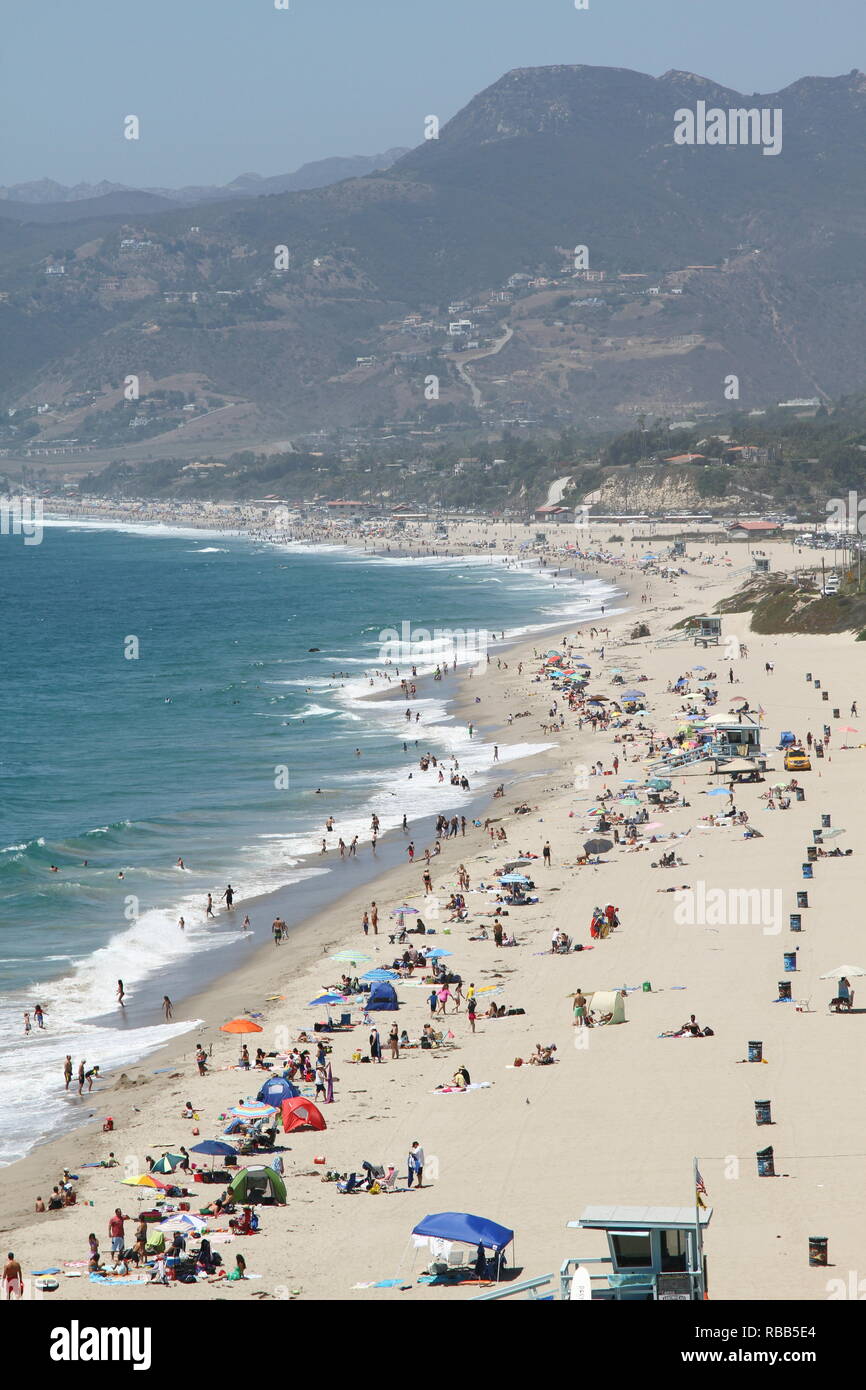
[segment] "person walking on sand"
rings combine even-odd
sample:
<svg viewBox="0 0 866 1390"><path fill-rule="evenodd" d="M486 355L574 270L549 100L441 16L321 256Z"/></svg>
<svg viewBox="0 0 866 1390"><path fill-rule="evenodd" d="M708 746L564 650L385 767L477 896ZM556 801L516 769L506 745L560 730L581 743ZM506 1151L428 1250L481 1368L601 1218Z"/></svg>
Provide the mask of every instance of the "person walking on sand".
<svg viewBox="0 0 866 1390"><path fill-rule="evenodd" d="M408 1176L407 1187L411 1188L414 1177L419 1191L423 1186L423 1172L425 1160L424 1150L416 1139L412 1144L408 1157Z"/></svg>
<svg viewBox="0 0 866 1390"><path fill-rule="evenodd" d="M275 946L279 946L282 938L282 925L280 919L276 917L272 924L272 929Z"/></svg>
<svg viewBox="0 0 866 1390"><path fill-rule="evenodd" d="M399 1032L398 1025L394 1022L389 1032L388 1040L391 1051L392 1059L395 1060L399 1059Z"/></svg>
<svg viewBox="0 0 866 1390"><path fill-rule="evenodd" d="M171 1021L173 1016L172 1009L172 1003L168 995L164 995L162 1005L164 1016L166 1021Z"/></svg>
<svg viewBox="0 0 866 1390"><path fill-rule="evenodd" d="M20 1300L23 1295L23 1276L20 1263L15 1259L14 1252L9 1250L3 1272L3 1288L5 1301Z"/></svg>
<svg viewBox="0 0 866 1390"><path fill-rule="evenodd" d="M64 1067L64 1073L65 1089L67 1092L72 1081L73 1069L71 1055L67 1054L65 1058Z"/></svg>
<svg viewBox="0 0 866 1390"><path fill-rule="evenodd" d="M414 860L415 855L415 851L414 842L411 840L407 848L407 854L409 862L412 863Z"/></svg>
<svg viewBox="0 0 866 1390"><path fill-rule="evenodd" d="M364 910L362 922L362 928L365 938L369 933L369 929L370 925L368 912Z"/></svg>
<svg viewBox="0 0 866 1390"><path fill-rule="evenodd" d="M212 894L208 891L206 906L206 919L214 917Z"/></svg>
<svg viewBox="0 0 866 1390"><path fill-rule="evenodd" d="M371 1061L382 1063L381 1044L380 1036L377 1028L373 1027L369 1035L369 1049Z"/></svg>
<svg viewBox="0 0 866 1390"><path fill-rule="evenodd" d="M378 925L379 915L376 901L372 901L370 911L370 921L374 935L378 935Z"/></svg>
<svg viewBox="0 0 866 1390"><path fill-rule="evenodd" d="M445 1016L447 1009L447 1003L449 999L453 997L447 985L442 985L437 994L438 1004L438 1012Z"/></svg>
<svg viewBox="0 0 866 1390"><path fill-rule="evenodd" d="M549 841L545 841L543 848L542 856L545 869L551 867L551 849Z"/></svg>
<svg viewBox="0 0 866 1390"><path fill-rule="evenodd" d="M472 1034L475 1030L477 1002L474 990L474 986L471 986L472 993L467 996L467 1014Z"/></svg>
<svg viewBox="0 0 866 1390"><path fill-rule="evenodd" d="M124 1001L125 991L122 979L118 979L117 984L117 1001L121 1009L125 1007Z"/></svg>

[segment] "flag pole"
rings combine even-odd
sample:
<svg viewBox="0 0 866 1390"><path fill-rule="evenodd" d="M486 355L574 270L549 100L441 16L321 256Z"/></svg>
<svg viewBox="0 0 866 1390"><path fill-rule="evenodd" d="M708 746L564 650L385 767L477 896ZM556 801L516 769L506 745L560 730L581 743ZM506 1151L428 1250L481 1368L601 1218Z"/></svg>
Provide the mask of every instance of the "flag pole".
<svg viewBox="0 0 866 1390"><path fill-rule="evenodd" d="M700 1212L705 1205L702 1200L701 1192L706 1190L699 1169L697 1156L693 1157L693 1179L695 1210L695 1255L697 1267L698 1289L703 1285L702 1235L701 1231Z"/></svg>

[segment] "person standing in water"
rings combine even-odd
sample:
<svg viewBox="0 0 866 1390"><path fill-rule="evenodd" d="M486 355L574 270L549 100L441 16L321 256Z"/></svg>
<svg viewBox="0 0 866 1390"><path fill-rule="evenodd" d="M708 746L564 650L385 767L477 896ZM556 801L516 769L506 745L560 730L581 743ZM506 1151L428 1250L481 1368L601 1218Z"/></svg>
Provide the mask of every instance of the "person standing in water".
<svg viewBox="0 0 866 1390"><path fill-rule="evenodd" d="M207 893L206 912L206 919L214 917L213 902L211 893Z"/></svg>
<svg viewBox="0 0 866 1390"><path fill-rule="evenodd" d="M73 1069L71 1055L67 1054L65 1058L64 1067L65 1090L68 1091L72 1079Z"/></svg>
<svg viewBox="0 0 866 1390"><path fill-rule="evenodd" d="M251 924L250 919L248 913L244 918L242 925L242 930L246 933L251 932Z"/></svg>
<svg viewBox="0 0 866 1390"><path fill-rule="evenodd" d="M117 1002L121 1008L125 1008L124 1001L125 991L122 979L118 979L117 984Z"/></svg>
<svg viewBox="0 0 866 1390"><path fill-rule="evenodd" d="M220 900L225 900L227 910L232 910L233 906L234 891L231 884L229 883Z"/></svg>
<svg viewBox="0 0 866 1390"><path fill-rule="evenodd" d="M172 1017L172 1003L168 995L164 995L163 1000L163 1012L166 1021L171 1021Z"/></svg>

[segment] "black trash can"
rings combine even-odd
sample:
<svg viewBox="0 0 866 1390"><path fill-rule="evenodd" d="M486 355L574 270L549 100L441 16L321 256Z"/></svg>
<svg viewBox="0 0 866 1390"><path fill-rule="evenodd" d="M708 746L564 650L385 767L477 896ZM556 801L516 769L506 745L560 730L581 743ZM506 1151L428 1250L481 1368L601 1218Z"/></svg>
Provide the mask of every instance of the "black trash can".
<svg viewBox="0 0 866 1390"><path fill-rule="evenodd" d="M757 1063L762 1062L762 1041L748 1041L748 1061Z"/></svg>
<svg viewBox="0 0 866 1390"><path fill-rule="evenodd" d="M773 1146L769 1146L763 1150L756 1152L758 1176L775 1176L774 1161L774 1153Z"/></svg>
<svg viewBox="0 0 866 1390"><path fill-rule="evenodd" d="M826 1267L828 1263L828 1237L809 1237L808 1245L809 1251L809 1266L815 1266Z"/></svg>
<svg viewBox="0 0 866 1390"><path fill-rule="evenodd" d="M757 1100L754 1102L755 1108L755 1121L758 1126L769 1125L773 1123L771 1115L771 1101L767 1100Z"/></svg>

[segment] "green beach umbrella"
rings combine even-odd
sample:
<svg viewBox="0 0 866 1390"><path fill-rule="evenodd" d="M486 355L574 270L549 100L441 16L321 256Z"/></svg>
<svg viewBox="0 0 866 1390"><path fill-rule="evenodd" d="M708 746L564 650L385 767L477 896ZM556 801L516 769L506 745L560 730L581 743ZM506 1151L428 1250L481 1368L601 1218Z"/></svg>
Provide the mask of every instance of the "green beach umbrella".
<svg viewBox="0 0 866 1390"><path fill-rule="evenodd" d="M178 1165L184 1161L184 1156L179 1154L165 1153L155 1162L151 1171L157 1173L172 1173Z"/></svg>

